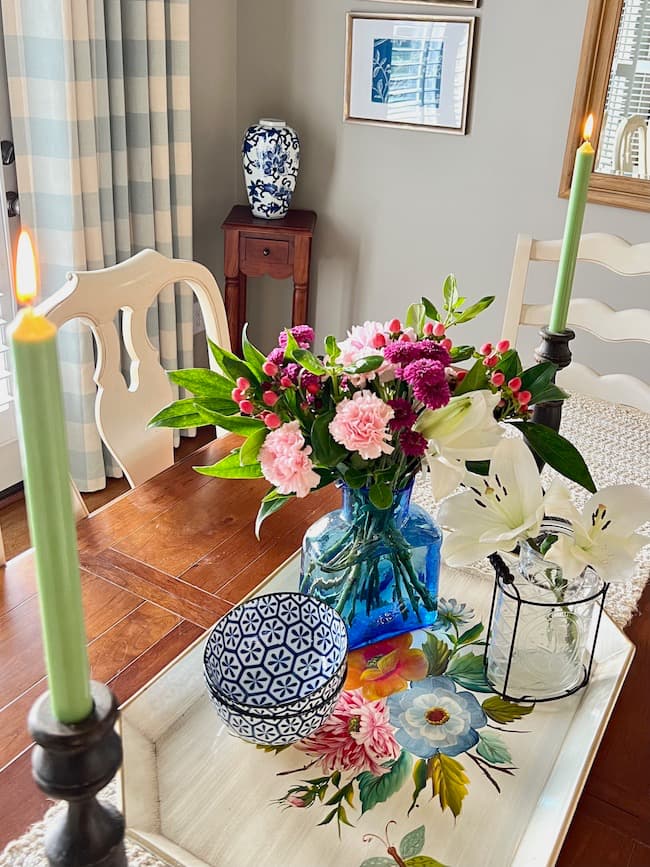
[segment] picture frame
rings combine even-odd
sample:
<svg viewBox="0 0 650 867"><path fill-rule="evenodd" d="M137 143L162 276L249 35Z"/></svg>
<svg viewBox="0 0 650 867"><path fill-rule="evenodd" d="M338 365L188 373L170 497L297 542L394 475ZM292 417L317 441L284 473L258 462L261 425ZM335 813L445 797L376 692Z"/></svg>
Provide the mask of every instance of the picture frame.
<svg viewBox="0 0 650 867"><path fill-rule="evenodd" d="M347 16L344 121L464 135L467 128L472 60L476 21L474 17L361 13L349 12Z"/></svg>
<svg viewBox="0 0 650 867"><path fill-rule="evenodd" d="M375 2L390 2L394 4L401 4L426 6L445 7L461 7L471 9L477 9L481 0L375 0Z"/></svg>

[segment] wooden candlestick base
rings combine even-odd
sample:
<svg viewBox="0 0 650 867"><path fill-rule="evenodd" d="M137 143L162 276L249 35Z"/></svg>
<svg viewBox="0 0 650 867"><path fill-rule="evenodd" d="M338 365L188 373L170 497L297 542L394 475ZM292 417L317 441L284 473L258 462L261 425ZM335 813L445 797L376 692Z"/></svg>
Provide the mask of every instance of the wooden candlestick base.
<svg viewBox="0 0 650 867"><path fill-rule="evenodd" d="M121 765L122 759L121 741L114 728L118 713L116 698L105 684L90 682L94 706L91 715L79 724L66 725L55 719L52 713L48 692L41 696L32 707L28 720L29 730L37 745L33 750L32 767L35 781L47 795L68 802L68 808L54 819L46 830L45 848L50 867L128 867L124 846L124 819L115 808L96 799L97 793L109 783Z"/></svg>
<svg viewBox="0 0 650 867"><path fill-rule="evenodd" d="M568 343L575 338L575 332L569 329L559 334L551 332L546 328L542 328L539 333L542 341L533 354L538 363L551 362L561 369L565 368L571 363L572 355ZM538 404L534 407L532 421L546 426L558 432L561 424L563 401L557 400Z"/></svg>

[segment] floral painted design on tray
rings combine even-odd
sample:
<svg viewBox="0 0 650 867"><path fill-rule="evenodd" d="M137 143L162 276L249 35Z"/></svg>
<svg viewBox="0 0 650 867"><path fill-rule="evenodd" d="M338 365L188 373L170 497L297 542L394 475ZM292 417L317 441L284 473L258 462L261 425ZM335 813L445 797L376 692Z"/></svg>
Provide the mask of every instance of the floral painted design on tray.
<svg viewBox="0 0 650 867"><path fill-rule="evenodd" d="M425 826L421 825L403 836L397 848L391 844L389 829L391 825L397 824L395 820L390 820L386 826L383 837L377 834L365 834L362 840L366 843L376 840L383 844L389 857L371 857L363 861L360 867L392 867L396 864L400 867L446 867L441 862L427 855L421 854L425 844Z"/></svg>
<svg viewBox="0 0 650 867"><path fill-rule="evenodd" d="M493 693L485 677L483 657L483 624L475 621L474 612L454 599L439 599L438 619L432 628L405 634L350 652L348 659L348 678L332 715L313 735L289 748L264 748L269 752L295 748L310 759L294 770L280 772L298 779L276 803L291 809L315 808L319 825L336 825L340 836L343 827L408 787L410 807L404 809L406 818L416 806L437 807L459 817L471 789L470 772L484 774L499 795L503 783L516 773L508 740L511 734L526 734L512 725L533 711L534 706L508 702ZM320 768L321 775L305 776L311 768Z"/></svg>

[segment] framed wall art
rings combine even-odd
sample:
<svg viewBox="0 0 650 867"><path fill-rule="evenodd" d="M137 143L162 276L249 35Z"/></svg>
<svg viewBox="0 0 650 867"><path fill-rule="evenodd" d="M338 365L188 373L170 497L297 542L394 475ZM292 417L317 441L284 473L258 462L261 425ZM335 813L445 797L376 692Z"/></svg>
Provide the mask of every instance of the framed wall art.
<svg viewBox="0 0 650 867"><path fill-rule="evenodd" d="M458 134L466 133L472 53L475 25L475 18L433 16L348 13L344 120Z"/></svg>
<svg viewBox="0 0 650 867"><path fill-rule="evenodd" d="M402 3L410 5L433 6L439 6L452 7L450 6L469 8L478 8L479 4L479 0L375 0L375 2L383 2Z"/></svg>

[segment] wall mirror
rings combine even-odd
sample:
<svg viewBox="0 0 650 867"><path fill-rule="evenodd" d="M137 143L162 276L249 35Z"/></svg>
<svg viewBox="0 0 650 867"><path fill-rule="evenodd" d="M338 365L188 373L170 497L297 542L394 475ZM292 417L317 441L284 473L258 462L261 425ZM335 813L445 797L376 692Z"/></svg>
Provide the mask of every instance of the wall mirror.
<svg viewBox="0 0 650 867"><path fill-rule="evenodd" d="M594 172L590 183L589 200L598 203L650 211L650 0L590 0L559 195L567 196L570 188L575 152L581 141L584 120L591 111L595 116L594 145L597 151Z"/></svg>

